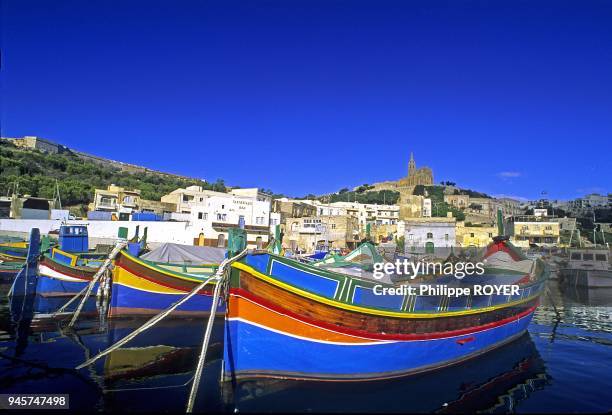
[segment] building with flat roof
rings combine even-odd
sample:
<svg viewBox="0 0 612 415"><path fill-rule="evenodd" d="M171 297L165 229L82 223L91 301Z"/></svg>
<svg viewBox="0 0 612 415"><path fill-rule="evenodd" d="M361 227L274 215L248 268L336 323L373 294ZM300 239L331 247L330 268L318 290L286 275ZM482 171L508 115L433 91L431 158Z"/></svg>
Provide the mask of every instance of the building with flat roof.
<svg viewBox="0 0 612 415"><path fill-rule="evenodd" d="M447 217L413 218L404 221L405 231L405 252L406 256L432 256L438 258L446 258L450 253L452 248L456 242L456 232L455 230L456 220L453 216Z"/></svg>
<svg viewBox="0 0 612 415"><path fill-rule="evenodd" d="M28 149L42 151L40 152L50 153L54 154L63 152L69 150L65 146L55 143L47 139L35 136L25 136L20 138L2 137L2 139L6 140L14 144L16 147Z"/></svg>
<svg viewBox="0 0 612 415"><path fill-rule="evenodd" d="M509 218L505 225L505 230L510 236L513 243L520 247L528 247L533 244L543 246L557 246L560 241L560 224L558 218L550 216L520 215Z"/></svg>
<svg viewBox="0 0 612 415"><path fill-rule="evenodd" d="M283 241L283 246L294 251L312 252L319 247L328 246L331 248L343 248L354 249L360 241L359 222L357 217L348 215L330 215L326 216L316 216L287 219Z"/></svg>

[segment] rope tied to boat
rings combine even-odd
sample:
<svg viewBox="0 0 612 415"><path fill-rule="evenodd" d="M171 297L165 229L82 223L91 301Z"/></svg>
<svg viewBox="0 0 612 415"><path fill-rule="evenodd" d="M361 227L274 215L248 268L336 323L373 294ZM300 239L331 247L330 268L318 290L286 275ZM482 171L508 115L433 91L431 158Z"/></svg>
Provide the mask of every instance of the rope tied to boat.
<svg viewBox="0 0 612 415"><path fill-rule="evenodd" d="M94 286L112 265L112 262L123 248L127 245L127 241L121 241L117 242L115 246L107 258L104 262L100 267L84 291L84 295L75 312L71 320L68 325L69 328L73 326L76 322L84 305L92 291ZM73 300L79 296L83 290L73 298ZM60 309L61 311L66 305ZM70 299L69 303L73 301Z"/></svg>
<svg viewBox="0 0 612 415"><path fill-rule="evenodd" d="M209 318L204 340L206 343L200 357L205 356L208 342L212 328L212 321L214 321L214 315L216 311L216 306L219 297L221 282L223 278L226 267L246 255L247 249L233 257L224 260L220 265L216 273L199 284L195 287L187 294L168 308L150 319L139 328L109 347L76 367L77 371L91 364L125 344L163 319L173 311L194 296L207 285L213 281L218 281L217 286L214 291L213 304L213 310L211 310L211 318ZM201 374L202 369L198 370ZM200 362L198 362L198 367L200 366Z"/></svg>

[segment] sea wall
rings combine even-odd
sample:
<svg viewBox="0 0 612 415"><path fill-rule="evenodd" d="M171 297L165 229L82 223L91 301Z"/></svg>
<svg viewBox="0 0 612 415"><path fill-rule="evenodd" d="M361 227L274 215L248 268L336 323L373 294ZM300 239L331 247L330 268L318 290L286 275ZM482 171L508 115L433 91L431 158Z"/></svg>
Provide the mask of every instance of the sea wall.
<svg viewBox="0 0 612 415"><path fill-rule="evenodd" d="M119 227L128 227L128 236L132 237L135 233L136 226L140 226L140 236L147 226L147 240L152 247L160 243L169 242L181 244L193 245L194 238L198 236L199 231L185 222L160 222L138 221L83 221L69 220L66 224L87 224L88 232L92 246L102 243L107 244L113 243L117 238ZM0 232L9 235L26 237L32 228L38 227L42 235L59 229L61 221L55 220L0 219Z"/></svg>
<svg viewBox="0 0 612 415"><path fill-rule="evenodd" d="M147 235L147 242L151 248L155 248L160 244L167 242L188 245L194 245L194 239L198 237L200 233L204 233L209 245L216 246L218 235L223 233L227 242L227 232L214 230L210 224L200 221L195 223L185 222L153 221L99 221L67 220L66 224L71 225L83 224L87 226L90 243L90 248L99 244L112 244L116 241L119 228L124 227L128 228L128 238L134 237L136 227L140 225L140 236L142 236L145 227L148 228ZM59 230L62 220L36 219L0 219L0 233L5 235L27 237L33 227L39 228L41 234L47 234L51 231ZM268 240L268 235L261 235L248 233L248 245L252 248L256 247L256 238L260 236L265 244Z"/></svg>

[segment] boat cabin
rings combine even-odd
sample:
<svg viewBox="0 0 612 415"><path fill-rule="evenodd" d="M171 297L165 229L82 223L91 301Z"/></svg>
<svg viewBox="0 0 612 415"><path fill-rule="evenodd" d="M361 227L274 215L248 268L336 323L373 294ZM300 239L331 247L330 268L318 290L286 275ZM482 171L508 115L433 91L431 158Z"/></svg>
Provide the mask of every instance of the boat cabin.
<svg viewBox="0 0 612 415"><path fill-rule="evenodd" d="M609 269L610 251L604 248L589 248L587 249L574 249L570 250L569 259L569 268L584 269L596 269L605 270Z"/></svg>
<svg viewBox="0 0 612 415"><path fill-rule="evenodd" d="M61 225L59 232L59 249L65 252L75 253L88 252L88 231L86 226L82 225Z"/></svg>

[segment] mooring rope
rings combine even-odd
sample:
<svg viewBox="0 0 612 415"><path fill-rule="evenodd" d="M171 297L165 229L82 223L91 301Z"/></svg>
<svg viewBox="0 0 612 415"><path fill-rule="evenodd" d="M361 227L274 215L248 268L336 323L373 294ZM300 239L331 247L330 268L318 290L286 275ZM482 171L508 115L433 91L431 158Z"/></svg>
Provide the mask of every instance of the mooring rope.
<svg viewBox="0 0 612 415"><path fill-rule="evenodd" d="M78 298L87 290L88 286L85 286L81 291L74 296L66 303L56 311L52 313L50 317L53 318L57 316L59 314L63 313L64 310Z"/></svg>
<svg viewBox="0 0 612 415"><path fill-rule="evenodd" d="M102 265L98 270L87 287L86 291L73 316L71 320L68 325L68 327L72 327L75 323L79 315L95 284L101 277L112 263L113 260L126 245L128 243L125 241L118 241L115 247L108 257Z"/></svg>
<svg viewBox="0 0 612 415"><path fill-rule="evenodd" d="M213 296L213 301L210 314L206 328L201 350L192 385L187 404L186 413L192 413L194 403L197 395L197 391L199 386L209 343L217 307L218 301L220 295L222 283L219 281L215 288Z"/></svg>

